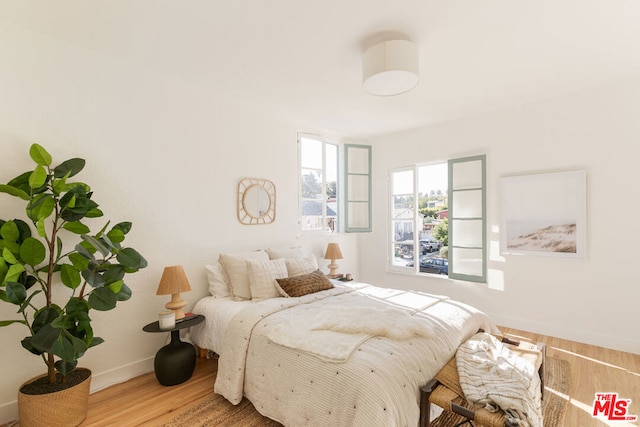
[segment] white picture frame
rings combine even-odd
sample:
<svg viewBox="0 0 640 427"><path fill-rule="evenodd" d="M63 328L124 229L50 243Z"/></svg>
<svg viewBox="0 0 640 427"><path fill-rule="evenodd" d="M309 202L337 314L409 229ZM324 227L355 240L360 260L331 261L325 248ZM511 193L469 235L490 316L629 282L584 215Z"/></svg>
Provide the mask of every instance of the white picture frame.
<svg viewBox="0 0 640 427"><path fill-rule="evenodd" d="M574 258L586 258L586 230L587 226L586 209L587 203L586 180L586 170L572 171L501 177L501 206L500 253L506 255L532 255Z"/></svg>

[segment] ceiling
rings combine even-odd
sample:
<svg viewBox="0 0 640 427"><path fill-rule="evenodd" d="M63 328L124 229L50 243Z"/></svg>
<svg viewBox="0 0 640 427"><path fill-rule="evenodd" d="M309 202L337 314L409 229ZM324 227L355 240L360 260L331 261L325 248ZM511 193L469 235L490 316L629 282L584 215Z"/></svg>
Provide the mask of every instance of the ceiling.
<svg viewBox="0 0 640 427"><path fill-rule="evenodd" d="M325 130L345 136L365 138L526 103L633 77L640 71L640 0L323 0L118 0L102 1L72 0L0 0L0 23L4 21L106 55L179 84L192 85L221 99L238 99L251 104L253 109L286 116L312 131ZM415 42L419 48L421 76L417 88L407 93L390 97L376 97L363 92L361 79L363 46L394 34L399 32Z"/></svg>

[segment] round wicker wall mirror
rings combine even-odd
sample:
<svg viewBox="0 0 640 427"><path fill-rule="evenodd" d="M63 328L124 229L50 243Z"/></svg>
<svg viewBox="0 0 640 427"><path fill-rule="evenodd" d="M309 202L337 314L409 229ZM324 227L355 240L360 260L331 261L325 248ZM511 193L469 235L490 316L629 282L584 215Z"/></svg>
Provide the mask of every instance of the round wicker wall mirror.
<svg viewBox="0 0 640 427"><path fill-rule="evenodd" d="M250 225L267 224L272 223L275 219L275 185L269 180L253 178L245 178L240 181L238 185L238 220L243 224Z"/></svg>

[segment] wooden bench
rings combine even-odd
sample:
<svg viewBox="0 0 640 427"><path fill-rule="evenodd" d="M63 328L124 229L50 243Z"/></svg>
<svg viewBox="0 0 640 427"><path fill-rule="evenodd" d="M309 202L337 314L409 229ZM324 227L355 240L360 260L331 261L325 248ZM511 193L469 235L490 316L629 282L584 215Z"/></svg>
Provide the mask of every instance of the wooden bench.
<svg viewBox="0 0 640 427"><path fill-rule="evenodd" d="M455 356L453 357L437 375L420 389L420 427L429 427L431 423L430 417L431 403L439 406L445 410L459 415L467 419L458 425L473 421L484 426L493 427L515 427L505 416L503 411L491 412L481 406L474 406L467 402L460 386ZM542 343L535 344L517 341L504 337L498 337L508 348L531 361L536 368L541 380L541 391L544 395L544 375L546 352L546 346Z"/></svg>

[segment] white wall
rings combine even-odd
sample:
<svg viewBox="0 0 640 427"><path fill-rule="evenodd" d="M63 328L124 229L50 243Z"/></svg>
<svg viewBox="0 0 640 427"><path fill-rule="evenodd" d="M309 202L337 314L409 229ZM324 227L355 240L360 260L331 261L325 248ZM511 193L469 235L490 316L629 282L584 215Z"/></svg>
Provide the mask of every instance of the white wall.
<svg viewBox="0 0 640 427"><path fill-rule="evenodd" d="M93 314L95 333L107 342L87 352L79 364L93 370L93 390L152 370L154 353L163 345L166 335L143 333L142 326L155 320L169 298L154 295L164 266L182 264L194 290L182 295L188 302L187 310L208 291L203 265L217 259L219 252L300 245L317 257L324 271L328 262L321 259L327 238L297 238L297 164L296 131L304 130L282 118L253 111L250 103L227 99L186 82L168 80L152 70L139 69L133 64L4 24L0 31L0 106L0 144L2 156L1 183L33 167L27 150L34 141L46 147L58 162L74 156L87 159L86 169L78 177L91 185L96 200L112 223L131 220L134 226L125 243L139 250L149 260L149 267L127 280L134 293L132 299L110 312ZM0 329L2 381L0 392L0 423L15 419L17 388L22 382L45 371L43 362L19 346L26 332L18 324ZM276 221L272 225L242 226L236 218L236 194L238 181L245 177L269 178L276 184ZM352 236L337 236L345 258L339 263L341 270L357 273L357 240ZM0 218L24 217L22 204L5 194L0 194ZM15 318L14 305L0 304L0 319Z"/></svg>
<svg viewBox="0 0 640 427"><path fill-rule="evenodd" d="M609 86L493 113L457 120L374 140L374 233L360 237L360 269L363 280L390 287L409 288L448 295L474 305L488 312L498 324L640 354L640 336L638 332L638 304L640 297L637 275L637 241L640 234L640 224L638 220L640 172L638 157L640 153L640 80L613 83ZM389 245L385 225L388 220L386 177L389 169L415 163L438 161L482 153L487 155L489 267L489 285L460 282L447 279L405 276L386 272L385 248ZM583 260L525 256L500 256L498 244L500 219L500 177L504 176L575 169L584 169L587 173L588 209L588 257Z"/></svg>

